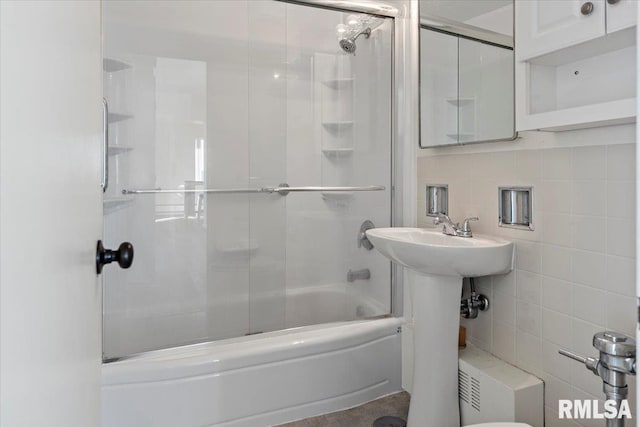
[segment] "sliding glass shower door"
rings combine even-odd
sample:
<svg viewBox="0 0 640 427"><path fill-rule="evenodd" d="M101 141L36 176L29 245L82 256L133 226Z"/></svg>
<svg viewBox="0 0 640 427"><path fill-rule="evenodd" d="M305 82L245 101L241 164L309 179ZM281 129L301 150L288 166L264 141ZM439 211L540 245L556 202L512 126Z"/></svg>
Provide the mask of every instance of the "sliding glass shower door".
<svg viewBox="0 0 640 427"><path fill-rule="evenodd" d="M104 269L104 357L112 359L140 352L319 323L365 319L391 313L391 269L388 260L358 244L361 225L368 219L378 228L391 225L392 19L273 1L161 1L129 2L110 0L104 1L104 93L109 106L109 185L104 200L106 246L129 240L135 247L134 265L128 270Z"/></svg>

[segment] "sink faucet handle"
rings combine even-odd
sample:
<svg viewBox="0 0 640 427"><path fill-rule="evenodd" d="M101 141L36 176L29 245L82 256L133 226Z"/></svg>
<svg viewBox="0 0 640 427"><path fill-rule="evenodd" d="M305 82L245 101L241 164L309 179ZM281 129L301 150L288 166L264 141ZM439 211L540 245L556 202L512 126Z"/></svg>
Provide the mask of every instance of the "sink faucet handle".
<svg viewBox="0 0 640 427"><path fill-rule="evenodd" d="M464 219L462 231L471 231L470 228L469 222L472 221L477 221L480 219L477 217L470 217Z"/></svg>

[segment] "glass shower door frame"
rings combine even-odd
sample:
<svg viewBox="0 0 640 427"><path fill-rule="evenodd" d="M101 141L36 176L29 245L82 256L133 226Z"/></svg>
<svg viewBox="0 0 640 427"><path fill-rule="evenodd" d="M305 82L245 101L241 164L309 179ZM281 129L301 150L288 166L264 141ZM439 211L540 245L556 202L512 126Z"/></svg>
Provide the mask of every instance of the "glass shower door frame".
<svg viewBox="0 0 640 427"><path fill-rule="evenodd" d="M305 1L273 0L288 3L324 8L344 13L352 12L357 13L361 12L392 19L390 39L391 43L390 57L391 61L390 68L390 98L390 142L389 146L390 152L390 182L391 186L389 194L390 202L389 220L391 225L397 225L396 216L396 194L395 190L396 176L396 137L397 131L396 108L397 98L396 81L395 16L397 12L390 9L384 13L384 4L374 6L370 3L363 3L361 8L351 2L319 1ZM367 319L402 315L401 310L398 310L399 303L397 299L398 295L396 289L402 278L395 265L391 263L390 274L390 299L389 314L369 317ZM131 356L126 356L109 359L105 358L103 352L103 358L105 362L124 359ZM338 3L348 3L348 8L337 7ZM280 192L280 188L274 188L272 192ZM259 192L265 192L261 188Z"/></svg>

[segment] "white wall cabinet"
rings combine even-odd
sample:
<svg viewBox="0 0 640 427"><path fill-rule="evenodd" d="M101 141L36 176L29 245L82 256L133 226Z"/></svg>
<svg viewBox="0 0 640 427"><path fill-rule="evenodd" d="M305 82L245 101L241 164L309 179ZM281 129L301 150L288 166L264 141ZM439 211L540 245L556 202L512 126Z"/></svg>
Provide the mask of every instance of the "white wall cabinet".
<svg viewBox="0 0 640 427"><path fill-rule="evenodd" d="M588 1L580 0L516 0L515 16L517 41L516 58L521 61L583 42L605 35L605 0L592 0Z"/></svg>
<svg viewBox="0 0 640 427"><path fill-rule="evenodd" d="M442 33L423 26L420 31L421 51L420 63L421 77L421 148L502 140L514 139L514 92L513 51L509 48L469 39L453 34Z"/></svg>
<svg viewBox="0 0 640 427"><path fill-rule="evenodd" d="M638 0L607 0L606 13L606 25L607 33L611 33L635 26L637 22L638 10Z"/></svg>
<svg viewBox="0 0 640 427"><path fill-rule="evenodd" d="M566 130L629 123L635 121L636 65L636 42L635 31L637 7L637 0L612 0L590 1L558 0L516 0L516 127L517 131L532 130Z"/></svg>

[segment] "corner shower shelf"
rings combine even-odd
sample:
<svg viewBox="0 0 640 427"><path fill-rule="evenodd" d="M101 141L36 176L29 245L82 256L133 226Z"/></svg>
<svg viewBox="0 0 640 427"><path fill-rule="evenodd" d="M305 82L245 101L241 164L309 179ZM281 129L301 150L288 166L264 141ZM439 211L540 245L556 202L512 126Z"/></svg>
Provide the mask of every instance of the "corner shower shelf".
<svg viewBox="0 0 640 427"><path fill-rule="evenodd" d="M354 148L341 148L327 149L323 148L322 150L323 154L324 154L329 157L346 157L353 154L354 150Z"/></svg>
<svg viewBox="0 0 640 427"><path fill-rule="evenodd" d="M132 65L115 59L109 58L103 58L103 72L115 72L127 69L132 68Z"/></svg>
<svg viewBox="0 0 640 427"><path fill-rule="evenodd" d="M329 130L336 131L346 130L351 128L354 124L354 122L352 121L337 121L333 122L322 122L322 125Z"/></svg>
<svg viewBox="0 0 640 427"><path fill-rule="evenodd" d="M132 150L133 148L128 146L114 145L110 145L108 149L108 153L110 156L117 155L127 152Z"/></svg>
<svg viewBox="0 0 640 427"><path fill-rule="evenodd" d="M130 205L134 202L134 199L129 197L117 197L109 198L105 197L103 200L103 208L104 214L109 214L126 207Z"/></svg>
<svg viewBox="0 0 640 427"><path fill-rule="evenodd" d="M447 137L458 141L472 141L476 135L472 133L449 133L451 134L446 134Z"/></svg>
<svg viewBox="0 0 640 427"><path fill-rule="evenodd" d="M353 192L323 192L321 193L323 200L340 201L345 201L349 200L353 198L355 193Z"/></svg>
<svg viewBox="0 0 640 427"><path fill-rule="evenodd" d="M475 102L475 98L448 98L447 97L446 102L455 106L463 106L468 105Z"/></svg>
<svg viewBox="0 0 640 427"><path fill-rule="evenodd" d="M324 80L322 83L326 86L333 89L341 89L345 88L349 86L353 83L354 79L352 78L345 78L341 79L336 79Z"/></svg>
<svg viewBox="0 0 640 427"><path fill-rule="evenodd" d="M258 251L259 247L256 243L236 242L238 243L232 243L226 246L216 248L218 253L221 255L230 256L249 256L254 254Z"/></svg>
<svg viewBox="0 0 640 427"><path fill-rule="evenodd" d="M108 122L110 123L114 123L133 118L133 115L120 113L110 112L108 114Z"/></svg>

